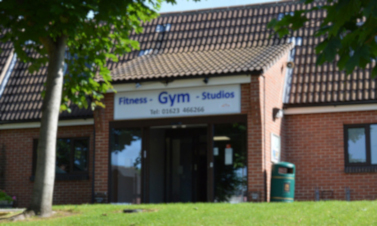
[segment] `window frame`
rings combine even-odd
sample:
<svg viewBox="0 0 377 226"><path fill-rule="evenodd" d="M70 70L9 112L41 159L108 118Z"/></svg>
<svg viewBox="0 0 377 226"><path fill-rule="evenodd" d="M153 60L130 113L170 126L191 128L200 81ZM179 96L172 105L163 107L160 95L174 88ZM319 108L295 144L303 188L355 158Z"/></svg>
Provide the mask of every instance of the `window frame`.
<svg viewBox="0 0 377 226"><path fill-rule="evenodd" d="M58 137L57 140L60 139L69 139L72 141L70 145L70 160L69 167L71 171L64 174L60 174L55 172L55 179L58 180L85 180L89 179L89 171L90 153L89 155L90 149L90 137ZM85 171L73 171L75 150L74 149L75 145L74 145L76 141L80 141L85 139L88 143L88 151L86 155L87 163L87 170ZM37 153L38 139L33 139L33 156L32 175L31 179L33 182L35 175L36 169Z"/></svg>
<svg viewBox="0 0 377 226"><path fill-rule="evenodd" d="M344 154L345 160L345 167L377 167L377 164L372 164L371 161L371 145L370 130L370 126L373 125L377 125L377 123L370 123L366 124L362 124L344 125L344 148L345 156ZM365 131L365 133L366 161L365 163L351 163L349 162L348 143L348 130L353 128L363 128Z"/></svg>

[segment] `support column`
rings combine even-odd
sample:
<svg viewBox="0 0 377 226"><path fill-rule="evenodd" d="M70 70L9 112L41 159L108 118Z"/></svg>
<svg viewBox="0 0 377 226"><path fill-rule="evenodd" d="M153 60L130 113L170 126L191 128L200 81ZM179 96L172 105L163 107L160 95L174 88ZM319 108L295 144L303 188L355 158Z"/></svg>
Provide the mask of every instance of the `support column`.
<svg viewBox="0 0 377 226"><path fill-rule="evenodd" d="M94 115L95 130L96 134L94 139L95 139L95 178L94 186L95 198L103 198L103 202L109 202L109 190L109 163L110 159L109 150L109 142L110 138L109 136L110 132L109 127L109 122L113 120L114 110L114 93L109 93L105 95L104 102L106 108L99 108L95 110Z"/></svg>
<svg viewBox="0 0 377 226"><path fill-rule="evenodd" d="M262 76L251 76L250 91L249 98L249 108L247 112L248 140L248 189L249 201L266 201L266 197L265 168L266 157L264 152L265 148L265 144L264 139L265 135L264 126L264 108L263 104L264 96L264 82ZM256 195L259 197L255 199Z"/></svg>

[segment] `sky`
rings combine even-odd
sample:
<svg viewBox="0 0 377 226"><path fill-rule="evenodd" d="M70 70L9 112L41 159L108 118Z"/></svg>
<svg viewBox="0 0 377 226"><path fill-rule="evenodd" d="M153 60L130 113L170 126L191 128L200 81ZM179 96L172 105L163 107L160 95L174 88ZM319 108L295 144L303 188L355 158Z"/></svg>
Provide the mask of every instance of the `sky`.
<svg viewBox="0 0 377 226"><path fill-rule="evenodd" d="M189 0L175 0L178 1L176 5L167 4L166 2L163 3L159 12L160 13L178 11L196 10L203 9L222 7L237 6L262 3L269 2L276 2L279 0L202 0L199 2L194 2L193 0L187 1Z"/></svg>

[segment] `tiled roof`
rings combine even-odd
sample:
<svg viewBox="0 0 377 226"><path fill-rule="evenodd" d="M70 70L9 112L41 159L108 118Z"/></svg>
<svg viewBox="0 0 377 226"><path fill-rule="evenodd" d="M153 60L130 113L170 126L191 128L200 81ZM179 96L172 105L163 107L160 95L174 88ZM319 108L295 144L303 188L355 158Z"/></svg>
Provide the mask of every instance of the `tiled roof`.
<svg viewBox="0 0 377 226"><path fill-rule="evenodd" d="M136 80L171 77L182 77L206 75L216 75L234 73L246 73L256 71L261 73L269 68L292 48L292 44L277 45L257 47L251 47L232 49L221 49L204 51L184 52L146 55L130 61L112 71L113 79L115 81Z"/></svg>
<svg viewBox="0 0 377 226"><path fill-rule="evenodd" d="M32 74L28 73L28 65L22 62L17 61L13 69L4 91L0 99L0 122L19 121L38 121L41 117L41 113L42 101L41 92L44 88L43 84L46 82L46 68L43 68L36 73ZM72 114L65 112L60 114L60 119L77 118L89 118L93 115L91 109L80 109L76 106L71 106Z"/></svg>
<svg viewBox="0 0 377 226"><path fill-rule="evenodd" d="M155 63L159 60L167 59L172 56L187 57L197 55L203 56L210 53L226 51L241 51L248 48L259 48L264 46L284 44L286 39L280 40L275 36L269 39L271 32L266 29L266 24L273 18L277 18L294 11L308 7L296 1L281 1L281 2L193 11L162 14L159 18L144 24L144 32L140 34L132 34L130 38L140 42L140 51L134 51L121 57L118 63L108 61L109 69L114 69L124 65L135 58L135 62L143 62L147 59ZM370 78L370 70L358 70L352 76L347 77L336 69L336 63L328 63L321 66L314 65L316 58L314 48L321 40L313 35L325 13L321 12L313 12L308 15L310 19L306 27L294 32L293 36L298 38L302 44L296 46L294 60L295 66L288 83L289 91L286 106L322 105L327 104L376 102L376 82ZM43 70L33 75L29 75L25 64L18 61L3 95L0 99L0 121L25 120L38 120L40 116L41 98L39 94L42 89L45 78ZM88 110L76 111L68 117L91 117L92 113ZM127 75L124 81L117 73L122 69L116 69L114 73L114 80L125 83L136 75ZM158 75L147 72L148 76L167 76L162 73ZM0 48L7 48L5 44L0 44ZM145 53L150 53L143 57L136 59ZM0 71L2 59L0 54ZM147 70L139 68L138 71ZM219 70L225 73L221 68Z"/></svg>
<svg viewBox="0 0 377 226"><path fill-rule="evenodd" d="M377 103L376 80L371 78L371 72L376 62L369 64L365 70L359 69L355 70L352 74L347 76L344 72L338 70L336 63L327 63L321 66L317 66L315 63L316 56L308 53L313 51L314 46L304 46L300 47L296 47L296 56L295 60L296 66L293 73L290 86L289 99L285 105L286 107L301 106L332 105L363 103Z"/></svg>

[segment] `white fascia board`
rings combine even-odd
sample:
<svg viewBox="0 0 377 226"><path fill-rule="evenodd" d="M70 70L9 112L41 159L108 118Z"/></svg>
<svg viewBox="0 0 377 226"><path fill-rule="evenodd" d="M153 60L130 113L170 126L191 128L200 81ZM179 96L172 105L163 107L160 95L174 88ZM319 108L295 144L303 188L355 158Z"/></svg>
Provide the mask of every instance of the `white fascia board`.
<svg viewBox="0 0 377 226"><path fill-rule="evenodd" d="M377 104L356 104L352 105L346 105L328 106L324 106L304 107L295 107L284 109L284 115L308 114L329 113L344 112L367 111L372 111L377 110Z"/></svg>
<svg viewBox="0 0 377 226"><path fill-rule="evenodd" d="M113 87L117 92L130 91L150 90L157 89L163 89L191 87L195 87L208 85L209 86L217 85L238 84L251 83L251 75L240 75L238 76L229 76L213 77L209 77L207 84L204 83L204 78L184 79L179 79L175 80L173 78L165 78L168 79L172 79L174 80L166 85L161 81L152 81L140 82L140 87L136 88L136 83L114 84ZM108 90L107 93L113 93L113 90Z"/></svg>
<svg viewBox="0 0 377 226"><path fill-rule="evenodd" d="M40 122L27 122L25 123L14 123L4 124L0 124L0 130L17 129L37 128L40 128ZM59 121L58 125L59 127L70 126L75 126L90 125L94 125L94 119L79 119L75 120L65 120Z"/></svg>

